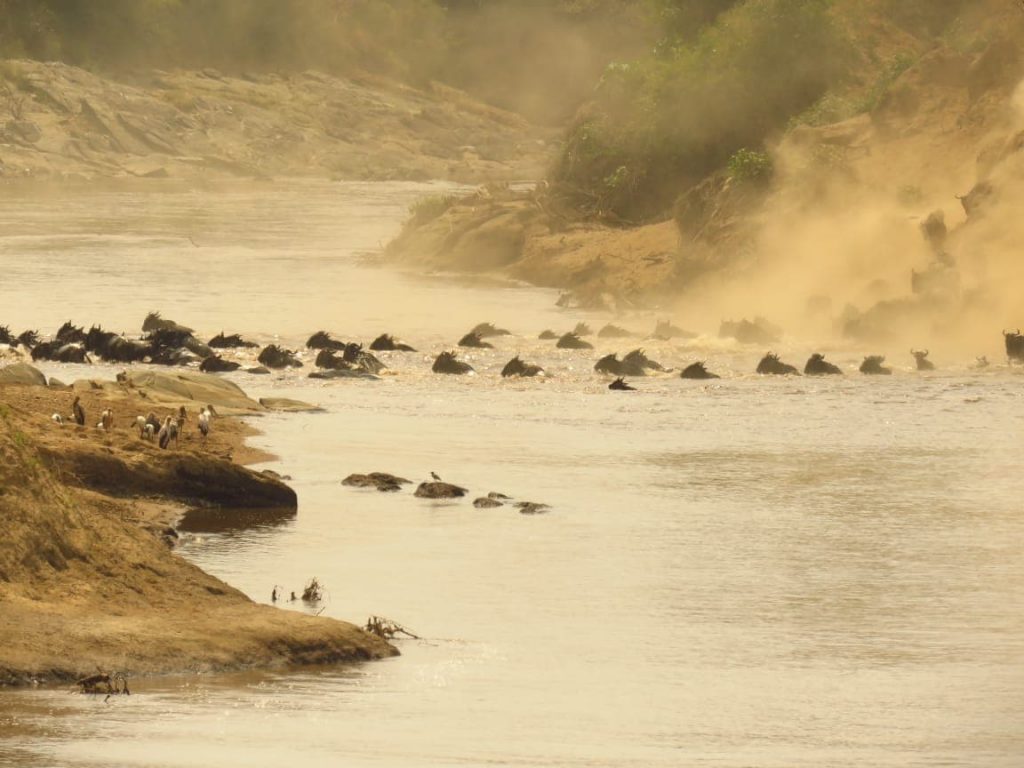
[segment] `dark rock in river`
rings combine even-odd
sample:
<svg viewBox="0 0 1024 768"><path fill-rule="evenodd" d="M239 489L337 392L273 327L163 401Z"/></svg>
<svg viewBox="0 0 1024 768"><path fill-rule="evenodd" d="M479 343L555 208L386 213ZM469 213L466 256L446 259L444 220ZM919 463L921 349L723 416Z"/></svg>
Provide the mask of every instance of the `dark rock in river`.
<svg viewBox="0 0 1024 768"><path fill-rule="evenodd" d="M481 497L474 500L473 505L476 508L482 509L491 508L495 508L504 506L503 502L497 499L489 497Z"/></svg>
<svg viewBox="0 0 1024 768"><path fill-rule="evenodd" d="M363 488L375 488L379 491L384 492L396 492L400 490L402 485L412 483L408 480L388 473L376 472L367 475L357 474L353 474L345 478L342 482L344 486Z"/></svg>
<svg viewBox="0 0 1024 768"><path fill-rule="evenodd" d="M463 497L468 493L467 489L444 482L424 482L419 485L414 495L421 498L440 499L444 499L459 498Z"/></svg>
<svg viewBox="0 0 1024 768"><path fill-rule="evenodd" d="M519 510L521 514L530 515L544 514L550 511L550 506L542 503L528 502L520 502L514 505Z"/></svg>

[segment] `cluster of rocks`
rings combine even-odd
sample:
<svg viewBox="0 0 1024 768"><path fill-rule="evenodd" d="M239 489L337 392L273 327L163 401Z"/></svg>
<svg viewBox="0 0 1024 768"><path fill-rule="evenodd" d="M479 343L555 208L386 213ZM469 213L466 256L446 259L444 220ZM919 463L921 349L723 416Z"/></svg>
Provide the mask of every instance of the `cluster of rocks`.
<svg viewBox="0 0 1024 768"><path fill-rule="evenodd" d="M356 488L375 489L380 492L387 493L401 492L403 486L413 484L410 480L386 472L373 472L368 474L351 474L342 481L342 485ZM496 492L491 492L484 496L476 498L473 503L474 508L482 509L512 506L522 514L531 515L542 514L550 511L550 506L546 504L526 501L516 501L508 495ZM456 499L466 497L469 493L468 489L441 480L434 476L433 480L421 482L417 487L413 495L418 498L433 499Z"/></svg>

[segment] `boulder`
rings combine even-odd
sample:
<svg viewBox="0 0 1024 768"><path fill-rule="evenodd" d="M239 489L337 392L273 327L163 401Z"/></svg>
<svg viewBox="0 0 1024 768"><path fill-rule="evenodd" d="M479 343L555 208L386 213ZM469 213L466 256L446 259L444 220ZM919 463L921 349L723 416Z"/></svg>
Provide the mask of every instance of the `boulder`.
<svg viewBox="0 0 1024 768"><path fill-rule="evenodd" d="M419 485L414 495L420 498L441 499L462 498L468 493L467 489L444 482L424 482Z"/></svg>
<svg viewBox="0 0 1024 768"><path fill-rule="evenodd" d="M213 405L218 408L231 408L245 410L261 410L260 404L248 397L240 387L232 382L222 378L208 374L189 372L175 372L171 373L148 371L130 371L121 377L122 383L131 388L144 391L153 402L170 404L191 401Z"/></svg>
<svg viewBox="0 0 1024 768"><path fill-rule="evenodd" d="M259 403L265 408L272 411L287 412L293 413L302 412L325 412L324 408L297 400L285 398L260 398Z"/></svg>
<svg viewBox="0 0 1024 768"><path fill-rule="evenodd" d="M46 386L47 382L45 375L38 369L33 366L26 363L17 363L0 368L0 385Z"/></svg>

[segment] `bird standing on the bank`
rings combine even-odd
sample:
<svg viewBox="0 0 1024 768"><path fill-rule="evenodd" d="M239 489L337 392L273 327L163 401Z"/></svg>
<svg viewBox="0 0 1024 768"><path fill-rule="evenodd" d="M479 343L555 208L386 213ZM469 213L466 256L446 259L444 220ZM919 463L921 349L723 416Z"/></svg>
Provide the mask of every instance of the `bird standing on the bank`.
<svg viewBox="0 0 1024 768"><path fill-rule="evenodd" d="M210 411L207 409L203 409L200 413L198 419L198 427L201 434L204 439L208 436L210 429Z"/></svg>
<svg viewBox="0 0 1024 768"><path fill-rule="evenodd" d="M64 418L59 413L55 413L51 415L51 420L59 426L63 426L64 422Z"/></svg>
<svg viewBox="0 0 1024 768"><path fill-rule="evenodd" d="M84 426L86 422L85 412L80 402L80 396L75 396L72 408L72 417L76 424L80 426Z"/></svg>
<svg viewBox="0 0 1024 768"><path fill-rule="evenodd" d="M112 410L108 408L102 412L99 426L106 431L110 431L113 427L114 422Z"/></svg>
<svg viewBox="0 0 1024 768"><path fill-rule="evenodd" d="M158 434L158 444L161 449L167 449L171 440L172 416L167 416Z"/></svg>

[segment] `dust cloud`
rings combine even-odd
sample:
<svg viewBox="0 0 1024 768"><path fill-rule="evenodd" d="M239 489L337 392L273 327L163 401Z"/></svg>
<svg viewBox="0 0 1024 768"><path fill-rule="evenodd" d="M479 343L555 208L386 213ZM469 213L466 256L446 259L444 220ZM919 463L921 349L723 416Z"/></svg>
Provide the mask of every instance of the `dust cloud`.
<svg viewBox="0 0 1024 768"><path fill-rule="evenodd" d="M939 153L926 141L913 144L871 140L843 150L848 162L821 163L821 143L810 148L788 139L775 148L777 183L745 237L736 237L722 267L698 280L678 303L681 320L762 316L783 327L789 340L905 357L910 346L928 348L967 363L984 354L992 363L1004 359L1002 329L1024 326L1021 298L1024 275L1020 244L1024 238L1024 220L1018 215L1024 200L1024 82L1002 106L995 126L982 141L964 141L947 153Z"/></svg>

